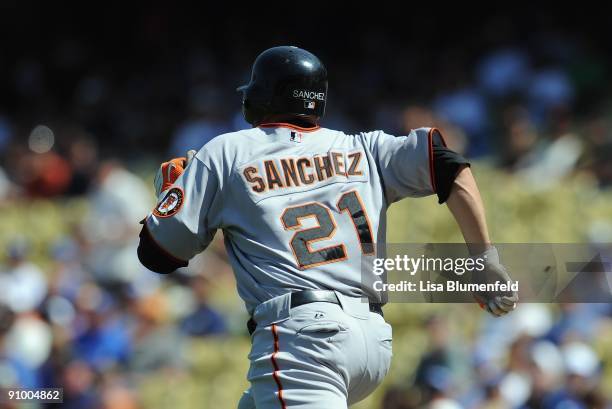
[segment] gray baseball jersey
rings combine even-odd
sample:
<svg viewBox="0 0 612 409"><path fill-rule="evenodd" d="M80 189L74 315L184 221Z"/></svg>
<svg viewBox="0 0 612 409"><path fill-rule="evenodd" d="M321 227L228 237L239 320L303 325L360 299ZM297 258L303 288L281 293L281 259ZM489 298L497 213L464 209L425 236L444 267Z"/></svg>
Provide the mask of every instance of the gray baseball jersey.
<svg viewBox="0 0 612 409"><path fill-rule="evenodd" d="M146 222L151 235L160 247L177 259L188 260L207 247L219 228L223 231L226 248L237 280L238 291L250 314L263 302L287 292L308 289L332 289L348 296L378 299L379 294L367 292L361 284L361 255L373 254L374 246L385 242L386 210L391 203L406 197L426 196L434 193L432 165L431 128L422 128L411 131L407 136L397 137L378 131L350 135L339 131L322 128L302 128L287 124L267 124L259 127L218 136L204 145L172 187L161 195L160 201Z"/></svg>

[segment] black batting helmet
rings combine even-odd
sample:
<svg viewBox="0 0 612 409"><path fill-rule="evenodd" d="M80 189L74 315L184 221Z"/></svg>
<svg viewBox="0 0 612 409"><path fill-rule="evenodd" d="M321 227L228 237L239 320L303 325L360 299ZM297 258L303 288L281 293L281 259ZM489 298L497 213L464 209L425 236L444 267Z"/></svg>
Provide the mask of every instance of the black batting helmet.
<svg viewBox="0 0 612 409"><path fill-rule="evenodd" d="M256 59L252 68L251 81L247 84L236 89L243 93L243 111L246 121L253 125L257 125L268 116L279 114L310 118L316 121L324 114L328 86L327 79L327 70L319 59L308 51L292 46L280 46L265 50Z"/></svg>

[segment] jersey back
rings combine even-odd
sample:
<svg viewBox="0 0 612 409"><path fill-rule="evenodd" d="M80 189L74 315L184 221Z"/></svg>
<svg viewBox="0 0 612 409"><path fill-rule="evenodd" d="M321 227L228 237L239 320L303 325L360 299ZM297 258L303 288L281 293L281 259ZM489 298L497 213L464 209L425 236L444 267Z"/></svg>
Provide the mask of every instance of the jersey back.
<svg viewBox="0 0 612 409"><path fill-rule="evenodd" d="M411 131L408 135L397 137L378 131L351 135L325 128L302 128L287 124L269 124L255 128L218 136L202 147L192 162L171 188L163 194L158 205L147 219L147 228L160 247L177 259L188 260L208 246L217 230L222 229L228 255L236 276L238 291L250 313L260 303L289 291L308 289L332 289L350 296L365 296L376 301L379 296L362 280L362 257L374 254L376 246L385 242L386 212L390 204L405 197L427 196L435 192L432 164L431 128L422 128Z"/></svg>

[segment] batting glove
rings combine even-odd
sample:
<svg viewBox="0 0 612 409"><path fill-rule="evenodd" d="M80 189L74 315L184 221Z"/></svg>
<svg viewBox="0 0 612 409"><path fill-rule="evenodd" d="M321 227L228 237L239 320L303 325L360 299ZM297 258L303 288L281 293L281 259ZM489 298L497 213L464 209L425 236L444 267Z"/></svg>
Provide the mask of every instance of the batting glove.
<svg viewBox="0 0 612 409"><path fill-rule="evenodd" d="M160 194L170 188L173 184L184 171L184 170L192 161L196 154L196 150L189 150L186 155L186 157L175 158L161 164L155 177L154 182L154 186L156 195L159 199Z"/></svg>
<svg viewBox="0 0 612 409"><path fill-rule="evenodd" d="M507 314L516 308L518 301L518 293L515 291L502 291L496 292L482 291L472 293L481 307L494 316L499 317ZM502 283L506 283L512 280L504 266L500 263L498 251L495 247L491 247L482 254L474 257L476 259L483 259L485 268L481 271L474 271L473 280L476 283L494 283L498 281Z"/></svg>

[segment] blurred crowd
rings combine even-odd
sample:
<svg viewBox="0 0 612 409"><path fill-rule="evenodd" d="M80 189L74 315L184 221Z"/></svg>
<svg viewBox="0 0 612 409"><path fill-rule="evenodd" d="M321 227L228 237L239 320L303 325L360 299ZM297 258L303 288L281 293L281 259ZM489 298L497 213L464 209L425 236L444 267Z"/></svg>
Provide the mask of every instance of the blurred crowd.
<svg viewBox="0 0 612 409"><path fill-rule="evenodd" d="M134 387L140 376L167 370L168 376L186 369L185 345L190 338L228 335L226 318L208 303L210 272L217 274L215 281L231 274L220 248L211 249L204 260L197 260L187 269L180 270L165 278L140 266L136 256L139 221L150 209L152 196L142 180L115 163L108 162L98 170L96 186L87 194L88 213L71 233L49 244L45 271L31 259L29 239L17 236L8 245L6 261L0 269L0 387L60 387L64 389L64 408L114 408L127 409L142 408Z"/></svg>
<svg viewBox="0 0 612 409"><path fill-rule="evenodd" d="M610 408L612 404L602 381L605 366L594 348L597 339L609 335L612 328L612 306L608 304L564 304L554 313L544 304L523 304L512 314L501 319L486 318L478 329L475 339L466 338L460 329L453 326L445 315L434 315L423 321L422 326L427 333L427 350L422 356L412 379L387 391L382 407L386 409L405 409L416 408L449 409L470 408L491 409L519 408L524 409L583 408L598 409Z"/></svg>
<svg viewBox="0 0 612 409"><path fill-rule="evenodd" d="M138 12L131 25L97 29L77 20L79 36L53 28L47 18L37 22L51 31L43 40L25 29L21 40L26 47L7 44L5 53L9 58L0 61L0 73L4 73L0 97L0 197L10 181L30 195L47 196L84 193L101 159L116 158L132 163L148 158L160 159L180 155L219 134L248 127L242 118L237 86L248 81L250 66L259 52L273 44L292 43L311 49L327 64L330 77L328 109L322 125L351 132L381 128L392 134L402 134L415 127L435 125L443 129L450 146L472 158L485 157L539 188L559 182L574 172L586 172L601 188L612 184L612 117L609 113L612 89L606 79L611 71L608 44L576 28L569 32L564 24L541 17L519 24L509 16L497 16L481 22L479 29L450 32L428 29L432 19L415 17L404 30L374 24L367 29L345 27L352 41L340 47L341 37L319 42L307 33L289 35L283 40L253 32L244 14L230 19L235 27L223 40L211 35L228 23L224 17L203 27L190 24L188 17L154 9ZM233 41L249 34L253 40L248 43ZM279 22L279 31L288 30L288 22Z"/></svg>
<svg viewBox="0 0 612 409"><path fill-rule="evenodd" d="M71 226L71 233L50 244L44 270L31 260L29 237L15 237L8 246L0 271L0 386L64 387L64 408L141 408L133 387L141 375L155 370L184 371L186 366L182 345L192 338L245 334L244 330L231 330L227 317L209 304L210 274L232 275L219 243L187 268L165 278L148 271L135 259L139 222L154 204L150 183L142 181L140 169L150 176L160 161L196 149L217 135L246 127L235 88L249 79L249 66L262 48L287 42L283 36L263 39L253 31L253 42L245 45L246 29L227 32L227 38L219 39L213 33L228 22L223 19L188 36L176 29L184 20L151 10L137 14L131 27L97 32L81 23L82 36L65 32L38 39L32 48L6 48L7 59L0 60L2 79L0 101L0 207L44 199L80 198L88 201L88 213L80 224ZM490 161L540 191L580 172L602 190L612 186L612 117L607 110L611 100L609 53L580 34L568 34L555 24L530 25L527 39L509 18L498 17L476 33L458 35L453 42L433 29L429 36L431 20L414 20L404 34L386 32L383 25L350 32L352 43L343 47L331 37L324 45L303 34L289 41L318 53L330 71L329 106L321 125L353 132L376 128L400 135L415 127L434 125L441 128L450 146L471 158ZM506 320L484 321L477 339L460 342L450 335L446 318L435 315L422 324L431 345L411 380L388 391L383 408L609 408L598 385L603 365L590 344L600 326L611 325L609 305L564 305L557 314L539 305L524 306Z"/></svg>

